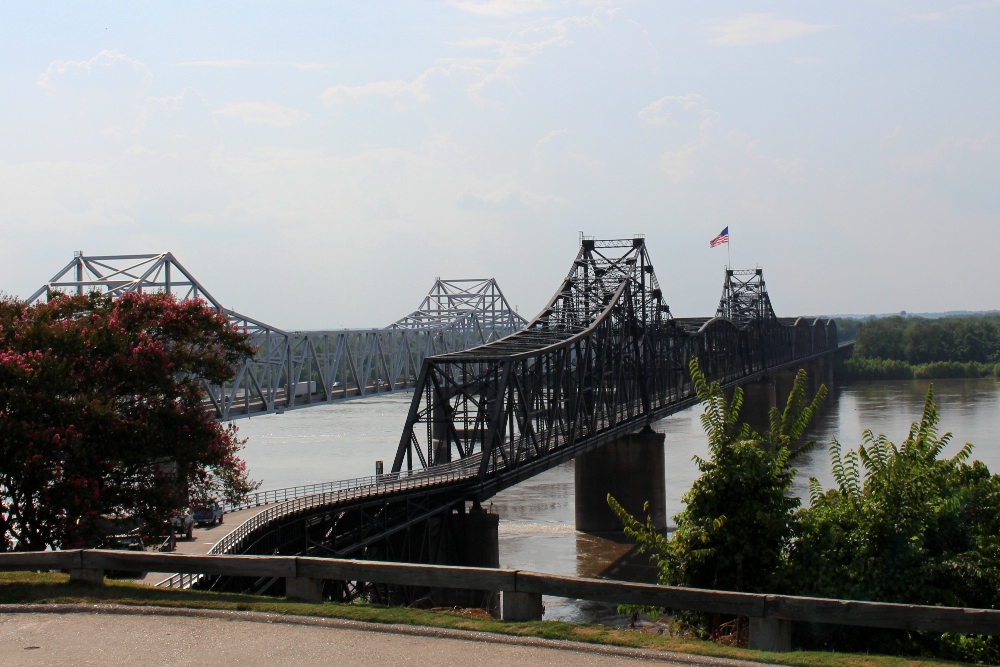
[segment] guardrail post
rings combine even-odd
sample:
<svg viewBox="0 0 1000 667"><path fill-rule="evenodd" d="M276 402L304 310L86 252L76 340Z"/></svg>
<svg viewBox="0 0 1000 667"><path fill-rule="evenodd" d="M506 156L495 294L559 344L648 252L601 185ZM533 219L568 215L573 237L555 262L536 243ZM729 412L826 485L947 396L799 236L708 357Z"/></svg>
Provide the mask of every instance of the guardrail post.
<svg viewBox="0 0 1000 667"><path fill-rule="evenodd" d="M779 652L787 652L791 650L791 620L770 617L750 617L749 636L749 649Z"/></svg>
<svg viewBox="0 0 1000 667"><path fill-rule="evenodd" d="M542 598L541 594L524 592L502 591L500 602L502 620L515 622L526 621L537 621L542 619L543 611Z"/></svg>
<svg viewBox="0 0 1000 667"><path fill-rule="evenodd" d="M70 582L82 582L90 584L100 585L104 585L104 571L101 569L95 569L88 568L84 569L69 569L70 578Z"/></svg>
<svg viewBox="0 0 1000 667"><path fill-rule="evenodd" d="M285 581L286 591L286 599L317 603L323 601L323 580L305 577L287 577Z"/></svg>

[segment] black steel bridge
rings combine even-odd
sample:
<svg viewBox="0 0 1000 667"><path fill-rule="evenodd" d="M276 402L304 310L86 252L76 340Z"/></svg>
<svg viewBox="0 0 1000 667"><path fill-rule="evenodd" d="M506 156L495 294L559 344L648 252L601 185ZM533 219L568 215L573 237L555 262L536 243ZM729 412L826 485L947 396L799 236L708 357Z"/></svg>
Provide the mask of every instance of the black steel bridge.
<svg viewBox="0 0 1000 667"><path fill-rule="evenodd" d="M688 369L694 358L708 377L728 388L760 386L759 380L807 365L828 379L831 357L838 348L836 324L830 319L776 317L760 270L727 270L721 298L713 318L673 318L666 302L642 236L630 239L600 240L584 237L569 272L541 312L528 323L511 310L494 280L437 281L417 311L384 329L287 332L223 307L171 254L91 257L80 253L30 299L43 299L56 290L165 291L205 299L251 335L259 350L226 386L206 386L206 407L223 420L412 388L412 401L390 472L376 476L258 493L237 509L262 509L214 545L210 554L290 554L378 560L471 565L496 565L496 521L478 511L481 502L520 481L572 459L578 460L644 430L651 423L697 402ZM241 579L177 575L164 584L280 593L282 578ZM358 582L326 582L325 596L340 600L362 594L384 599L407 599L407 591ZM772 382L770 404L777 401Z"/></svg>
<svg viewBox="0 0 1000 667"><path fill-rule="evenodd" d="M470 349L425 357L417 378L410 409L390 473L285 491L282 498L258 494L248 504L270 504L215 545L213 554L292 554L377 560L482 565L491 558L475 552L476 521L465 511L522 480L642 430L651 423L697 402L688 369L694 358L709 378L731 388L813 363L826 363L838 348L836 324L830 319L778 318L773 311L761 270L727 270L721 300L713 318L673 318L658 282L643 238L604 241L585 237L567 275L541 312L519 331ZM261 592L281 585L280 579L244 581L219 578L202 580L200 585ZM363 582L327 582L326 597L348 599L364 588ZM391 592L375 590L376 597L392 597Z"/></svg>

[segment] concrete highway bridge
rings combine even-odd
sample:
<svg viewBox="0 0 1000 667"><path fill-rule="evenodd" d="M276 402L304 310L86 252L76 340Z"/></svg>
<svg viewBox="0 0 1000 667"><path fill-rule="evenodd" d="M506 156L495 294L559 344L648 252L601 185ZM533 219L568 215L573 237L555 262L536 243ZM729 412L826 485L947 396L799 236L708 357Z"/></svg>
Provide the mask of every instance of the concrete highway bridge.
<svg viewBox="0 0 1000 667"><path fill-rule="evenodd" d="M220 419L318 404L411 387L414 395L390 472L382 475L255 494L236 510L247 519L213 545L209 554L289 554L456 565L498 566L497 516L482 511L481 503L500 491L569 460L575 459L577 529L592 532L621 530L605 499L610 491L632 514L640 514L647 500L655 526L666 527L663 439L649 424L697 403L688 368L694 358L708 377L727 388L745 387L744 417L753 424L765 424L768 409L783 404L798 368L808 368L812 391L832 379L832 360L838 349L836 324L830 319L776 317L760 270L727 270L721 299L713 318L676 318L671 315L642 238L603 240L584 237L567 275L541 312L527 324L512 312L493 281L479 281L453 296L459 281L439 281L417 312L386 329L348 332L285 332L225 309L170 255L132 257L142 270L131 268L115 288L114 275L86 276L88 269L108 272L120 258L77 258L32 298L42 298L53 289L88 289L96 282L112 289L186 289L181 294L206 298L254 335L262 350L240 370L232 387L207 387L212 405ZM311 595L343 600L361 595L384 602L409 602L429 591L357 581L316 581ZM163 584L281 594L284 578L176 577ZM483 591L448 593L447 602L480 604Z"/></svg>

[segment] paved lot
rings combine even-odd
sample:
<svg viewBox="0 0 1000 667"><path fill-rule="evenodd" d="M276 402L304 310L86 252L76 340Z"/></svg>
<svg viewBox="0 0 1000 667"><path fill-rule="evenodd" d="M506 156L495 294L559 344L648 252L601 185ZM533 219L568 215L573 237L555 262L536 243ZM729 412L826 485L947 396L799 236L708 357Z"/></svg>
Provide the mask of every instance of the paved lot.
<svg viewBox="0 0 1000 667"><path fill-rule="evenodd" d="M354 629L179 616L125 615L93 613L0 613L0 666L26 666L99 665L103 667L197 665L253 667L355 665L414 666L419 665L476 667L528 667L556 665L621 667L669 663L645 659L486 641L409 635Z"/></svg>

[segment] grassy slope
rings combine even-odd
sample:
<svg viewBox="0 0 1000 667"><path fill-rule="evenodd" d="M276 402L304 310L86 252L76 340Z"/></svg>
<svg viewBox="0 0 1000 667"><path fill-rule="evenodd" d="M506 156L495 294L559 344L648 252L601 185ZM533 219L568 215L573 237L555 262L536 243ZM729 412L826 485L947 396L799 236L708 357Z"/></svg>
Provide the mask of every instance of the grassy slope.
<svg viewBox="0 0 1000 667"><path fill-rule="evenodd" d="M291 602L277 598L155 588L130 582L110 581L103 587L79 583L69 584L67 575L49 573L3 572L0 576L0 604L29 603L114 603L118 604L266 612L271 613L345 619L378 623L415 625L604 644L617 646L666 650L691 654L769 662L795 666L840 667L900 667L904 665L925 666L952 664L939 661L913 660L898 657L818 652L771 653L732 648L694 639L662 636L599 626L549 621L511 623L453 613L391 607L331 603L315 604Z"/></svg>

